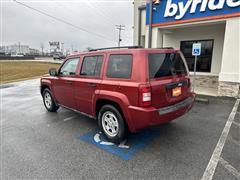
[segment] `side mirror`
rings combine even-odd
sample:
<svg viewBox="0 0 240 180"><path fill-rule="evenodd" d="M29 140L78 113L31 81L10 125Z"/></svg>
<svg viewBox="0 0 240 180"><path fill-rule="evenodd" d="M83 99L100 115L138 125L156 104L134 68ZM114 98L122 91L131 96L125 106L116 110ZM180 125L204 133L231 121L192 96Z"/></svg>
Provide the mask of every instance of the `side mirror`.
<svg viewBox="0 0 240 180"><path fill-rule="evenodd" d="M50 70L49 68L49 75L52 76L57 76L58 74L57 70L55 68L51 68Z"/></svg>

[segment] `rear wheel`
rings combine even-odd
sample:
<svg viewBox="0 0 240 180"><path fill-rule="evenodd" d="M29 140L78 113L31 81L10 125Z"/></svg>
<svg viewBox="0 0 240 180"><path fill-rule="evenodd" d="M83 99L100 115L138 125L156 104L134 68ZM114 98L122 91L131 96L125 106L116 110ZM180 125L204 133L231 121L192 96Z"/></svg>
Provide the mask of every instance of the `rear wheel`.
<svg viewBox="0 0 240 180"><path fill-rule="evenodd" d="M111 105L104 105L100 110L98 114L98 124L101 130L110 142L119 143L122 141L125 136L126 129L125 126L124 120L119 110L115 107Z"/></svg>
<svg viewBox="0 0 240 180"><path fill-rule="evenodd" d="M45 89L43 92L42 97L43 95L43 100L45 108L50 112L56 112L59 108L58 104L57 106L53 98L49 89Z"/></svg>

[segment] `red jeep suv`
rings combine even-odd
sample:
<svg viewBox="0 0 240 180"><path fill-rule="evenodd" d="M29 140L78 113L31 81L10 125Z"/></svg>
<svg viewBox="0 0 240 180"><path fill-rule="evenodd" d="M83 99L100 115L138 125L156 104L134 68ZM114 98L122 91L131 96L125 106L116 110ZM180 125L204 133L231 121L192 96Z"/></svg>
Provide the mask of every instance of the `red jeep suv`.
<svg viewBox="0 0 240 180"><path fill-rule="evenodd" d="M181 52L171 48L153 49L149 49L134 47L126 47L117 49L113 48L96 49L90 51L72 55L66 58L59 70L53 69L49 69L49 75L46 75L41 78L41 92L46 109L51 112L57 111L60 106L77 111L96 119L100 128L109 141L118 143L123 139L127 131L134 132L146 127L166 123L184 114L190 110L193 104L196 95L191 90L190 79L186 62Z"/></svg>

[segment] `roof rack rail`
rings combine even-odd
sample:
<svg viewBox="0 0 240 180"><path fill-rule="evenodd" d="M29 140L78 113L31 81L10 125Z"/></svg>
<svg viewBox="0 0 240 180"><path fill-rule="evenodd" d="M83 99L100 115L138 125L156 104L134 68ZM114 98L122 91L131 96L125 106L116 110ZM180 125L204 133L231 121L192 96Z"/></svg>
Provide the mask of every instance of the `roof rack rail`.
<svg viewBox="0 0 240 180"><path fill-rule="evenodd" d="M120 47L109 47L105 48L91 49L88 51L95 51L102 50L115 49L131 49L144 48L141 46L122 46Z"/></svg>
<svg viewBox="0 0 240 180"><path fill-rule="evenodd" d="M163 48L158 48L161 49L175 49L172 47L161 47Z"/></svg>

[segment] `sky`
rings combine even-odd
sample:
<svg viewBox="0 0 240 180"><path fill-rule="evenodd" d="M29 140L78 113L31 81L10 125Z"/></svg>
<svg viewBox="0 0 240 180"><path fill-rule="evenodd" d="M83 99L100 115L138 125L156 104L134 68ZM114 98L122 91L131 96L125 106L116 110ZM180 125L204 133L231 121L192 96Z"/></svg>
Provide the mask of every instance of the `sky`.
<svg viewBox="0 0 240 180"><path fill-rule="evenodd" d="M49 41L58 41L64 44L64 49L84 50L88 47L94 48L114 46L117 46L118 38L118 30L116 29L116 25L125 25L125 29L122 33L122 41L121 45L133 45L133 28L132 30L133 22L133 7L132 0L50 0L16 0L26 5L59 19L76 26L74 27L67 24L51 18L36 11L19 4L13 0L1 0L1 13L2 24L1 22L2 45L18 44L20 41L20 44L28 45L32 48L41 49L41 44L43 43L45 51L49 50Z"/></svg>

